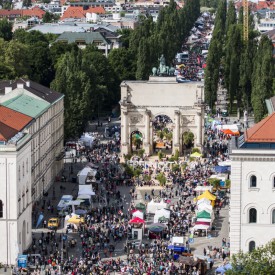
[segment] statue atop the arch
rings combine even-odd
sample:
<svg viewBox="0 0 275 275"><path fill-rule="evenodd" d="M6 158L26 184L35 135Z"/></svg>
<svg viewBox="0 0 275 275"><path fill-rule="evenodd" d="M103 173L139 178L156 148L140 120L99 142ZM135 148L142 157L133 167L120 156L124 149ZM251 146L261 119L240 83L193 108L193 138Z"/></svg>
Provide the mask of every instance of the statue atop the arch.
<svg viewBox="0 0 275 275"><path fill-rule="evenodd" d="M166 64L164 55L162 54L160 58L158 59L160 63L159 64L159 74L166 74Z"/></svg>
<svg viewBox="0 0 275 275"><path fill-rule="evenodd" d="M172 67L166 66L166 61L164 56L163 53L159 59L158 58L159 63L159 67L153 67L152 70L153 76L173 76L175 71L176 70Z"/></svg>

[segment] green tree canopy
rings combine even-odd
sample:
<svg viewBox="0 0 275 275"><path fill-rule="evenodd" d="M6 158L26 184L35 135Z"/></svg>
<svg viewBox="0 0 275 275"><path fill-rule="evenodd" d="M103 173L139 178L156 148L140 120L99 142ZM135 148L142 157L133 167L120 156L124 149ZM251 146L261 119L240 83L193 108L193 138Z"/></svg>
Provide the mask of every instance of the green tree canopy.
<svg viewBox="0 0 275 275"><path fill-rule="evenodd" d="M0 38L4 38L3 39L8 41L12 39L12 23L10 22L6 19L1 19L0 22Z"/></svg>

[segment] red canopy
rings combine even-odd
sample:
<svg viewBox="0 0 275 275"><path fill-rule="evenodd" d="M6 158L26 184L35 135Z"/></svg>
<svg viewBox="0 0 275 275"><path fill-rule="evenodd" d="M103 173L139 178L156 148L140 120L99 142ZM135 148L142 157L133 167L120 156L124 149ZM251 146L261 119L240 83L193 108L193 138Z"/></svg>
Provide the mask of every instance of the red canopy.
<svg viewBox="0 0 275 275"><path fill-rule="evenodd" d="M130 223L135 224L139 224L144 223L146 222L142 219L138 217L134 217L133 219L128 222Z"/></svg>
<svg viewBox="0 0 275 275"><path fill-rule="evenodd" d="M199 221L194 224L198 225L210 225L210 222L201 222Z"/></svg>
<svg viewBox="0 0 275 275"><path fill-rule="evenodd" d="M231 135L234 135L234 132L232 130L228 129L225 129L221 131L225 134Z"/></svg>

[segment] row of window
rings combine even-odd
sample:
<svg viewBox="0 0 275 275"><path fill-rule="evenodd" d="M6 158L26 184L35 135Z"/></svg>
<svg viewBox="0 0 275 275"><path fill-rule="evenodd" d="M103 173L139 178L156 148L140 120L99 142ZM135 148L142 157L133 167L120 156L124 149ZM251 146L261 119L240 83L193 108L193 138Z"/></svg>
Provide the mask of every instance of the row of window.
<svg viewBox="0 0 275 275"><path fill-rule="evenodd" d="M255 208L251 208L250 210L249 208L249 223L257 223L257 210ZM271 220L272 224L275 224L275 209L273 209L271 215Z"/></svg>
<svg viewBox="0 0 275 275"><path fill-rule="evenodd" d="M250 180L249 182L250 188L256 188L257 186L257 177L255 175L251 175L253 176L250 176ZM275 177L273 177L272 182L272 188L275 188Z"/></svg>

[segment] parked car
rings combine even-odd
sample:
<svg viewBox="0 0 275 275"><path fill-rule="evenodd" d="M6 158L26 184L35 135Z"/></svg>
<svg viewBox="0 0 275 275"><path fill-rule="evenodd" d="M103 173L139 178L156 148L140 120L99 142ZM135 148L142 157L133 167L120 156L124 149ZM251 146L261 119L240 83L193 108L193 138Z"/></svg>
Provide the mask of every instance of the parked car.
<svg viewBox="0 0 275 275"><path fill-rule="evenodd" d="M49 219L48 222L48 229L54 230L58 228L60 224L60 222L59 218L53 217Z"/></svg>

